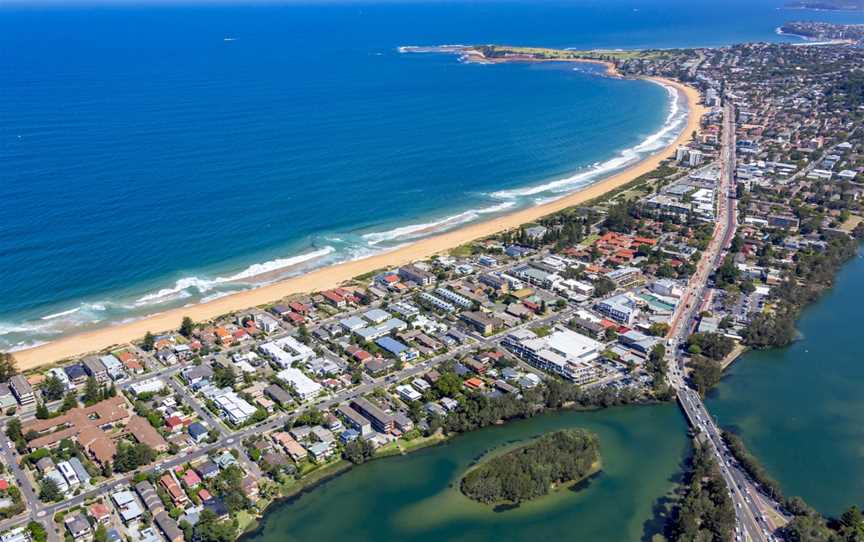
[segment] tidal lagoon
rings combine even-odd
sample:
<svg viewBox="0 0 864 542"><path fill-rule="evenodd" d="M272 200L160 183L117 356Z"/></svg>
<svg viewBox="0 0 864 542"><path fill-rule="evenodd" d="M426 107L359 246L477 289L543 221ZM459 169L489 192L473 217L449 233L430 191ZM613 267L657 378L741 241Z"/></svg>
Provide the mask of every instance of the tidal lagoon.
<svg viewBox="0 0 864 542"><path fill-rule="evenodd" d="M442 445L403 456L378 460L353 469L298 498L274 505L265 517L258 532L246 538L245 542L368 540L432 541L451 540L471 541L560 539L563 535L607 542L639 540L653 531L653 505L672 488L688 451L687 427L676 404L622 407L590 412L561 411L461 435ZM602 471L579 485L503 511L472 501L459 492L458 481L468 468L488 451L551 431L579 426L599 435Z"/></svg>
<svg viewBox="0 0 864 542"><path fill-rule="evenodd" d="M859 256L847 264L838 275L834 288L815 304L805 310L798 324L802 339L787 348L748 353L735 363L716 391L705 402L720 424L740 433L749 450L759 458L770 474L779 481L785 494L800 496L823 514L838 515L849 506L864 501L864 395L864 345L857 340L860 334L860 309L864 304L864 260Z"/></svg>

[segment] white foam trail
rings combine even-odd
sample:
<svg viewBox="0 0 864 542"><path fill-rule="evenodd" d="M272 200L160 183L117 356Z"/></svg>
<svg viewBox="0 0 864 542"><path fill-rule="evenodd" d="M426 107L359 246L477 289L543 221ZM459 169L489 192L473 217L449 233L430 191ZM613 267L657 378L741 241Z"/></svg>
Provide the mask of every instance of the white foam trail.
<svg viewBox="0 0 864 542"><path fill-rule="evenodd" d="M334 247L328 245L315 251L292 257L277 259L267 262L259 264L253 264L243 271L231 276L223 280L229 282L238 281L290 267L303 263L307 261L327 256L335 251Z"/></svg>
<svg viewBox="0 0 864 542"><path fill-rule="evenodd" d="M10 346L6 351L10 353L28 349L33 348L44 345L49 343L49 341L36 340L32 341L22 341Z"/></svg>
<svg viewBox="0 0 864 542"><path fill-rule="evenodd" d="M375 232L361 235L372 246L398 239L410 239L475 220L481 215L501 212L514 206L517 202L507 201L485 208L473 209L432 222L409 225L382 232Z"/></svg>
<svg viewBox="0 0 864 542"><path fill-rule="evenodd" d="M212 290L219 285L229 283L241 281L303 263L307 261L323 257L335 251L332 246L326 246L318 250L287 258L281 258L262 263L253 264L242 271L230 276L210 279L198 277L185 277L176 281L173 287L162 289L156 292L142 296L136 300L135 306L139 307L152 304L163 303L193 296L189 290L196 289L200 295Z"/></svg>
<svg viewBox="0 0 864 542"><path fill-rule="evenodd" d="M137 299L134 306L141 306L156 302L160 303L179 298L189 297L192 295L184 290L194 287L202 292L207 291L211 288L211 281L194 277L187 277L177 281L173 287L162 289L157 292L145 295Z"/></svg>
<svg viewBox="0 0 864 542"><path fill-rule="evenodd" d="M617 156L598 164L594 164L587 169L574 174L568 177L530 187L492 192L491 196L498 199L509 200L537 195L550 192L555 193L568 192L589 184L594 180L626 166L641 160L644 154L650 151L662 148L666 143L665 138L678 127L683 119L680 114L679 96L677 90L673 87L651 80L665 88L670 97L670 102L669 110L664 123L658 131L650 135L637 145L623 150Z"/></svg>
<svg viewBox="0 0 864 542"><path fill-rule="evenodd" d="M212 295L204 297L198 302L202 304L207 303L230 295L237 292L231 291L233 292L218 292Z"/></svg>
<svg viewBox="0 0 864 542"><path fill-rule="evenodd" d="M52 314L47 315L42 317L41 320L45 321L63 317L76 313L82 308L80 306L75 308L71 309Z"/></svg>

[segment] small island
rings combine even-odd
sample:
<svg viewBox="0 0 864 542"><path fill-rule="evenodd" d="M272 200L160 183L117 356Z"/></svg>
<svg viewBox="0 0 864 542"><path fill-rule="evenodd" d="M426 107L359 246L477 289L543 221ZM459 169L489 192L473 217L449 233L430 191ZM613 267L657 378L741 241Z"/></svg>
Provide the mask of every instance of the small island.
<svg viewBox="0 0 864 542"><path fill-rule="evenodd" d="M600 469L599 441L596 435L584 429L566 429L547 434L528 444L491 458L468 471L461 480L460 487L463 494L473 500L486 504L516 504L546 495L554 488L581 481Z"/></svg>

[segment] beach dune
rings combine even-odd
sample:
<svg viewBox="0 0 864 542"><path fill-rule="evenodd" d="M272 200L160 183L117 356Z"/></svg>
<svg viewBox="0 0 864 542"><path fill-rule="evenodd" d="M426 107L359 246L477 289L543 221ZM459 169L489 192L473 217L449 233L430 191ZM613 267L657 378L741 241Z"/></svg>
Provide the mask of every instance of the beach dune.
<svg viewBox="0 0 864 542"><path fill-rule="evenodd" d="M696 90L678 82L654 77L657 82L674 87L687 98L688 110L687 124L675 140L663 149L625 170L602 180L586 188L551 202L518 211L427 238L389 252L312 271L303 275L217 299L208 303L170 310L135 321L94 330L62 338L50 343L14 353L20 371L25 371L46 364L127 343L141 338L147 331L157 332L178 328L184 315L197 322L209 320L221 315L273 302L292 294L318 291L336 286L357 276L380 268L390 268L432 256L477 239L533 221L566 208L586 202L624 185L641 175L654 169L680 145L686 143L698 128L704 109L700 104L700 96Z"/></svg>

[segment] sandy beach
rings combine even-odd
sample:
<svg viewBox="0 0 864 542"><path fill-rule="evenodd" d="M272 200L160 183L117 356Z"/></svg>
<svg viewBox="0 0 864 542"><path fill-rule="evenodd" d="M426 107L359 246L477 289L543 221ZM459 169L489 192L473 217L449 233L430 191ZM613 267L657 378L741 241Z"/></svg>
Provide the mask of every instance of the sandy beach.
<svg viewBox="0 0 864 542"><path fill-rule="evenodd" d="M697 90L674 81L656 78L657 82L674 87L686 96L688 104L688 124L673 142L663 149L625 170L602 180L584 189L543 205L531 207L424 239L390 252L322 268L297 277L221 298L208 303L166 311L137 321L108 327L62 338L50 343L14 353L20 371L26 371L42 365L93 352L139 339L148 331L158 332L177 328L185 315L197 322L209 320L224 314L270 303L292 294L318 291L336 286L357 276L377 269L394 267L435 255L471 241L536 220L544 216L585 202L628 183L637 177L654 169L680 145L686 143L698 128L704 109L699 103L700 97Z"/></svg>

